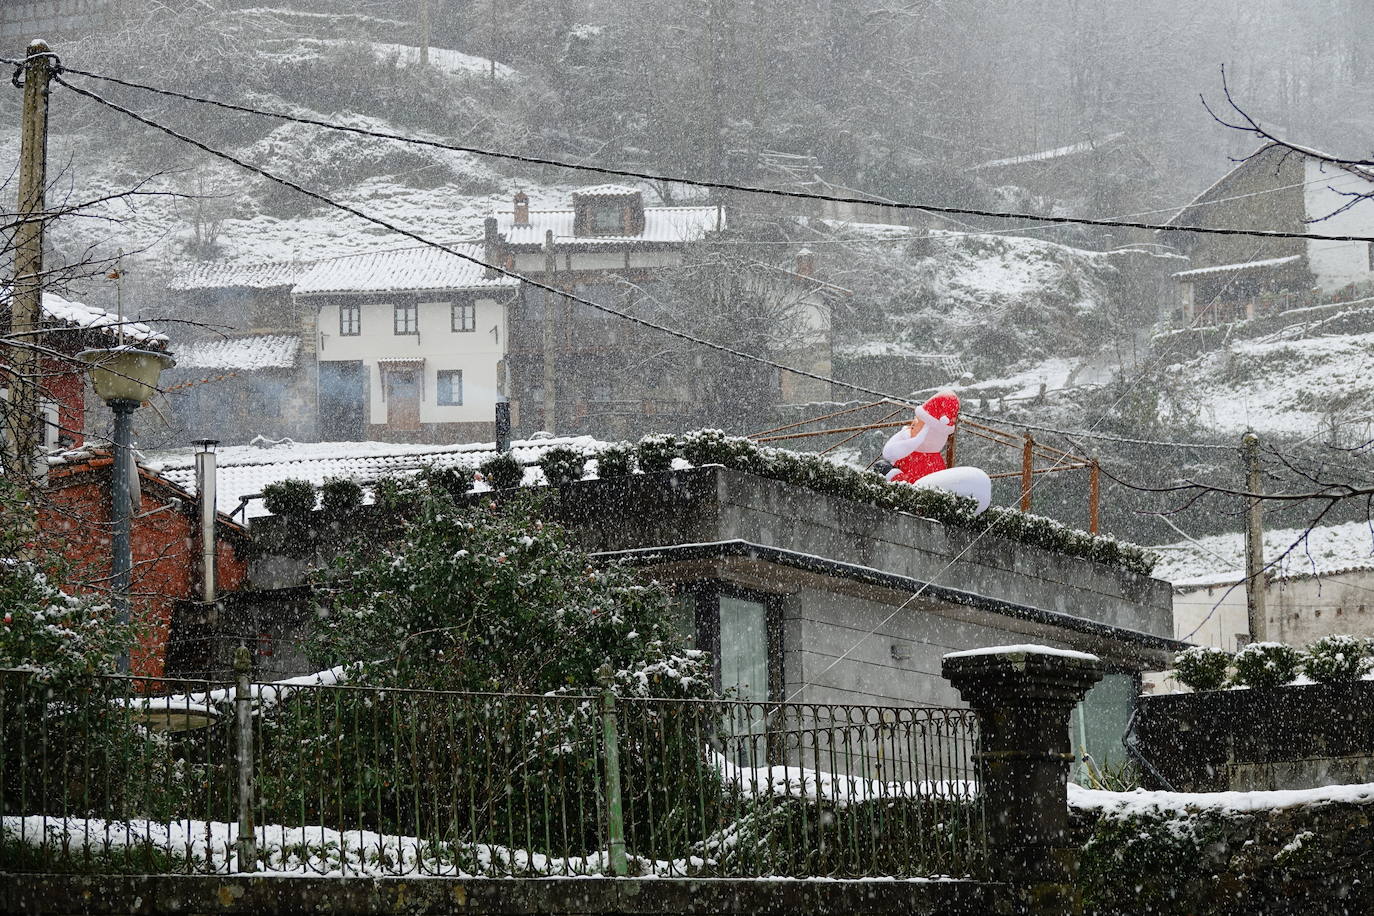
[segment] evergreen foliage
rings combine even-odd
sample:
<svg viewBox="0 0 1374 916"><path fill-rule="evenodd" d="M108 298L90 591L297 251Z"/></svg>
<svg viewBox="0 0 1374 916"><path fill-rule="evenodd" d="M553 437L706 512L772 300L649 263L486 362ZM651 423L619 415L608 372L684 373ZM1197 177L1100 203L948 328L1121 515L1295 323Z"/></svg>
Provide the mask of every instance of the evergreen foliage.
<svg viewBox="0 0 1374 916"><path fill-rule="evenodd" d="M559 487L582 479L587 457L570 448L559 446L548 450L540 459L539 464L549 485Z"/></svg>
<svg viewBox="0 0 1374 916"><path fill-rule="evenodd" d="M602 479L628 476L634 470L634 448L629 443L621 442L607 446L596 453L596 458L598 466L597 476Z"/></svg>
<svg viewBox="0 0 1374 916"><path fill-rule="evenodd" d="M479 467L479 472L487 483L494 489L508 489L520 486L524 472L523 467L510 453L501 453L483 461Z"/></svg>
<svg viewBox="0 0 1374 916"><path fill-rule="evenodd" d="M299 479L288 479L269 484L263 488L262 494L265 507L271 513L289 520L307 520L316 507L318 495L315 486L308 481Z"/></svg>
<svg viewBox="0 0 1374 916"><path fill-rule="evenodd" d="M1374 667L1374 659L1371 655L1371 642L1348 635L1329 635L1315 641L1308 646L1302 660L1302 671L1313 680L1324 683L1347 682L1357 680Z"/></svg>
<svg viewBox="0 0 1374 916"><path fill-rule="evenodd" d="M1233 680L1237 684L1254 688L1264 688L1282 686L1289 683L1297 676L1302 660L1302 655L1298 650L1285 644L1273 642L1248 643L1234 658L1235 673Z"/></svg>
<svg viewBox="0 0 1374 916"><path fill-rule="evenodd" d="M361 506L363 501L363 491L361 485L349 478L335 477L326 479L320 486L320 499L322 511L328 516L335 519L345 518L356 512Z"/></svg>
<svg viewBox="0 0 1374 916"><path fill-rule="evenodd" d="M1181 683L1196 691L1219 690L1226 682L1227 671L1232 659L1231 654L1216 648L1204 646L1194 646L1183 650L1176 655L1174 661L1174 677Z"/></svg>

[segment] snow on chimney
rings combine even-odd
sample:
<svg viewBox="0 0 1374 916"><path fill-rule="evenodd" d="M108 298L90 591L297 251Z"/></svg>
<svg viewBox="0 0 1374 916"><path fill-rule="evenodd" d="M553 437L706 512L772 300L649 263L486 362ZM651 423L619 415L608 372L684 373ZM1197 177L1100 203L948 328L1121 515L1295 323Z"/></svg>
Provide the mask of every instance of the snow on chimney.
<svg viewBox="0 0 1374 916"><path fill-rule="evenodd" d="M796 254L796 262L795 273L799 276L809 278L814 275L815 265L815 255L808 249L804 248Z"/></svg>
<svg viewBox="0 0 1374 916"><path fill-rule="evenodd" d="M513 222L514 226L529 226L529 200L527 195L522 191L516 193L514 197Z"/></svg>

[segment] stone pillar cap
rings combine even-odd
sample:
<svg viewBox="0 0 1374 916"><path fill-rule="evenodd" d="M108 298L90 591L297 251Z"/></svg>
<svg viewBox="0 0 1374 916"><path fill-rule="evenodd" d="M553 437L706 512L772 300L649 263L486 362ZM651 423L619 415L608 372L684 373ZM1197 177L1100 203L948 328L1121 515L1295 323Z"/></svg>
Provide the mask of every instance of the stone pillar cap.
<svg viewBox="0 0 1374 916"><path fill-rule="evenodd" d="M1105 667L1098 657L1089 653L1037 645L1010 645L984 648L950 653L943 657L942 673L971 705L977 707L1000 702L1047 701L1051 703L1075 703L1087 689L1101 679Z"/></svg>

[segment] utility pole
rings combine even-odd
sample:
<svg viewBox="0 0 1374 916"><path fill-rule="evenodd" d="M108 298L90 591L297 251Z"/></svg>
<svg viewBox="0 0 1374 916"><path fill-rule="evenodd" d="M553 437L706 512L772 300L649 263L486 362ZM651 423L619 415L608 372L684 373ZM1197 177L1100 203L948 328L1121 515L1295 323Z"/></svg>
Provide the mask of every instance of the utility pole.
<svg viewBox="0 0 1374 916"><path fill-rule="evenodd" d="M29 45L23 66L24 82L17 210L20 221L15 233L14 274L8 332L13 338L6 357L10 373L8 400L6 406L5 472L25 490L35 485L37 456L41 442L39 333L42 315L42 301L49 86L52 73L48 44L36 40ZM34 526L34 518L25 516L24 526Z"/></svg>
<svg viewBox="0 0 1374 916"><path fill-rule="evenodd" d="M1247 490L1250 494L1246 520L1246 602L1250 638L1252 642L1262 642L1268 639L1265 600L1266 585L1264 567L1261 488L1262 484L1258 436L1253 430L1245 432L1241 439L1242 453L1246 465L1247 479Z"/></svg>
<svg viewBox="0 0 1374 916"><path fill-rule="evenodd" d="M557 385L557 360L556 356L557 336L556 320L560 297L545 290L544 299L543 352L544 382L544 429L550 433L556 433L557 413L556 389ZM545 269L543 282L546 287L555 288L555 277L557 262L553 230L546 230L545 245Z"/></svg>

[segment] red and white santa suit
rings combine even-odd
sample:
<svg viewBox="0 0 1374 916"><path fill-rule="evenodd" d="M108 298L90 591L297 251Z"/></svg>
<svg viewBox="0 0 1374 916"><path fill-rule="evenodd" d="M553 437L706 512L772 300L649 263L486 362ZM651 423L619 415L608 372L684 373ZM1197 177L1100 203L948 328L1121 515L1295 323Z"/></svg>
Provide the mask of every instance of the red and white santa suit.
<svg viewBox="0 0 1374 916"><path fill-rule="evenodd" d="M883 448L883 458L895 466L887 475L888 481L913 483L930 474L945 470L947 466L942 453L950 437L954 433L959 411L959 400L952 391L941 391L915 410L916 419L922 421L922 427L913 435L909 424L899 428Z"/></svg>

